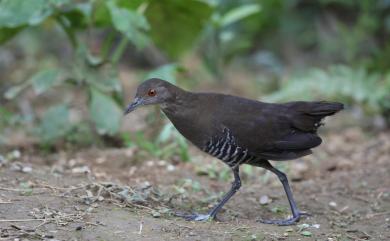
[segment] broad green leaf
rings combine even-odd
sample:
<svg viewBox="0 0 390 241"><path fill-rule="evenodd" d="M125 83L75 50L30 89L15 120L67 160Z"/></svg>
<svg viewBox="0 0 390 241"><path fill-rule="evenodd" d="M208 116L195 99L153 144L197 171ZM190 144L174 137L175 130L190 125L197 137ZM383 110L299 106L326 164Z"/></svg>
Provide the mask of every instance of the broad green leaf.
<svg viewBox="0 0 390 241"><path fill-rule="evenodd" d="M191 48L201 32L208 22L213 10L211 6L204 1L192 0L150 0L145 13L153 31L150 32L153 42L167 54L171 57L177 57L185 51Z"/></svg>
<svg viewBox="0 0 390 241"><path fill-rule="evenodd" d="M25 27L23 26L15 28L0 28L0 44L2 44L4 43L13 37L18 33Z"/></svg>
<svg viewBox="0 0 390 241"><path fill-rule="evenodd" d="M106 5L107 0L95 0L93 5L92 18L95 25L101 27L105 27L110 26L113 24L112 23L109 10L107 7L107 3ZM127 9L131 10L135 10L145 1L143 0L111 0L109 1L114 1L118 7Z"/></svg>
<svg viewBox="0 0 390 241"><path fill-rule="evenodd" d="M4 99L5 98L9 100L10 100L16 97L17 96L24 90L28 87L29 87L29 83L30 82L26 81L25 82L19 85L17 85L13 86L6 91L4 95Z"/></svg>
<svg viewBox="0 0 390 241"><path fill-rule="evenodd" d="M139 48L145 47L149 42L148 38L144 32L149 30L149 25L145 17L135 11L124 8L121 8L116 5L114 1L108 1L107 6L109 10L111 16L112 22L116 30L117 30L127 37L129 40Z"/></svg>
<svg viewBox="0 0 390 241"><path fill-rule="evenodd" d="M0 27L5 27L12 28L27 24L37 24L44 20L48 16L51 14L50 6L46 0L2 0L0 3Z"/></svg>
<svg viewBox="0 0 390 241"><path fill-rule="evenodd" d="M90 4L76 4L72 9L62 13L61 14L62 17L67 20L69 26L74 29L86 29L90 21L91 13L91 8Z"/></svg>
<svg viewBox="0 0 390 241"><path fill-rule="evenodd" d="M94 3L94 5L92 15L92 20L94 24L95 25L99 27L105 27L111 25L111 20L109 10L107 9L106 0L96 0Z"/></svg>
<svg viewBox="0 0 390 241"><path fill-rule="evenodd" d="M246 4L248 5L243 5L233 9L228 12L221 18L220 23L221 26L224 27L231 24L235 23L253 14L258 13L261 9L260 5L256 4Z"/></svg>
<svg viewBox="0 0 390 241"><path fill-rule="evenodd" d="M119 78L116 76L108 76L108 77L100 82L99 83L101 87L105 88L105 90L109 91L113 91L119 93L122 91L122 87Z"/></svg>
<svg viewBox="0 0 390 241"><path fill-rule="evenodd" d="M45 141L51 141L63 136L66 135L71 128L69 121L69 111L67 105L59 105L50 108L45 112L41 120L40 126L38 130L39 130L39 134L41 138Z"/></svg>
<svg viewBox="0 0 390 241"><path fill-rule="evenodd" d="M106 92L115 92L119 93L122 91L122 87L118 78L117 77L106 73L98 72L91 72L88 76L87 81L94 87L101 91Z"/></svg>
<svg viewBox="0 0 390 241"><path fill-rule="evenodd" d="M49 89L51 87L57 83L58 84L60 71L57 69L46 69L48 70L44 70L40 71L31 77L30 81L36 94L39 95L43 93Z"/></svg>
<svg viewBox="0 0 390 241"><path fill-rule="evenodd" d="M182 70L182 67L181 67L176 64L166 64L168 65L164 65L152 71L147 74L146 79L154 78L158 78L163 79L173 84L177 83L176 82L176 74Z"/></svg>
<svg viewBox="0 0 390 241"><path fill-rule="evenodd" d="M122 110L118 106L114 100L109 96L104 94L96 89L92 88L91 91L91 96L89 105L90 115L96 127L98 133L102 135L107 134L111 135L117 133L119 129L121 123L122 115Z"/></svg>
<svg viewBox="0 0 390 241"><path fill-rule="evenodd" d="M19 27L25 25L38 25L48 17L53 14L54 10L66 4L70 3L70 0L2 0L0 3L0 27L4 27L11 28Z"/></svg>

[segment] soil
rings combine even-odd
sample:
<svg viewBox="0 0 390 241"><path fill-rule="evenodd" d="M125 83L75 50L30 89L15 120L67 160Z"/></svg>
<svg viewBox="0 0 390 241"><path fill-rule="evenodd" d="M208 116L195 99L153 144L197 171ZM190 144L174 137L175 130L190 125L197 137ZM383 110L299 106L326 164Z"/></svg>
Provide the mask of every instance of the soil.
<svg viewBox="0 0 390 241"><path fill-rule="evenodd" d="M286 197L281 185L275 176L259 168L243 167L241 171L243 182L242 188L227 204L219 215L219 221L188 222L171 214L176 211L205 213L229 188L232 177L227 168L220 162L191 149L192 161L185 163L172 160L156 160L149 157L141 158L141 151L135 148L119 149L90 149L73 153L65 152L50 154L37 153L30 150L10 150L2 153L0 172L0 240L213 240L390 240L390 133L366 134L359 129L348 129L335 133L324 133L324 145L315 150L313 155L295 161L274 163L279 168L288 174L295 198L301 210L311 214L292 226L279 226L263 224L255 221L260 218L272 219L289 217L290 212Z"/></svg>

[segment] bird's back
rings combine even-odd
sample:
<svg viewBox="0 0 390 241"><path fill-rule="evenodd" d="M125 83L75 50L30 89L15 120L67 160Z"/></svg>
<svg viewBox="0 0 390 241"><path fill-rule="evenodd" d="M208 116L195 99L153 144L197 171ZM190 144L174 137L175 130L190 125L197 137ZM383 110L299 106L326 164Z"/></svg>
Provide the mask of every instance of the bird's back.
<svg viewBox="0 0 390 241"><path fill-rule="evenodd" d="M266 103L230 95L211 93L191 93L190 105L184 106L175 113L166 113L179 131L188 139L201 149L220 158L229 154L233 154L233 149L228 150L229 142L228 138L233 139L235 145L255 157L272 160L288 160L312 153L310 149L320 144L321 140L316 133L321 121L324 117L335 113L343 108L343 104L331 102L292 102L280 104ZM218 146L209 151L211 144L216 145L219 140ZM218 152L218 148L226 149Z"/></svg>

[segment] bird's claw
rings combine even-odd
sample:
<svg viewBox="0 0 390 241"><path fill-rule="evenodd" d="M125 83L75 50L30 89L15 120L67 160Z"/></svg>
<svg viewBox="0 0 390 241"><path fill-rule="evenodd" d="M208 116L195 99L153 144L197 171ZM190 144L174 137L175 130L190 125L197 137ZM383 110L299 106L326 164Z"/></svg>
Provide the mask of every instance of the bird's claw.
<svg viewBox="0 0 390 241"><path fill-rule="evenodd" d="M177 213L175 213L176 216L184 218L187 221L207 221L212 219L212 216L208 214L199 214L195 213L191 214Z"/></svg>
<svg viewBox="0 0 390 241"><path fill-rule="evenodd" d="M283 220L266 220L260 219L256 221L266 224L275 224L281 226L285 226L292 225L299 221L299 217L294 217L289 219Z"/></svg>
<svg viewBox="0 0 390 241"><path fill-rule="evenodd" d="M283 220L269 220L259 219L256 221L266 224L275 224L281 226L285 226L292 225L299 221L302 216L312 216L309 214L304 212L300 212L299 214L291 218Z"/></svg>

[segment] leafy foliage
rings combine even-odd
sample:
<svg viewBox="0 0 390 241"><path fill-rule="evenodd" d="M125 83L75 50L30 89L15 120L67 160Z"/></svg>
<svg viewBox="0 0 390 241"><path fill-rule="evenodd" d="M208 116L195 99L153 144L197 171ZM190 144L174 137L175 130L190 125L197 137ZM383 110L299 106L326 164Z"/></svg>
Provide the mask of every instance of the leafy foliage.
<svg viewBox="0 0 390 241"><path fill-rule="evenodd" d="M112 22L113 22L113 26L129 40L138 47L142 48L147 45L149 40L147 36L143 32L149 30L149 25L145 17L139 13L135 11L124 8L118 7L114 1L109 1L106 3L110 13Z"/></svg>
<svg viewBox="0 0 390 241"><path fill-rule="evenodd" d="M180 0L150 0L146 11L146 15L152 27L151 36L153 39L155 44L166 52L170 57L176 57L184 51L190 48L201 32L206 25L212 13L212 9L210 5L203 1L195 0L188 0L184 1Z"/></svg>
<svg viewBox="0 0 390 241"><path fill-rule="evenodd" d="M91 89L90 113L93 121L95 122L95 125L99 134L107 134L111 135L117 133L119 129L121 121L122 116L122 112L121 110L113 99L97 90Z"/></svg>
<svg viewBox="0 0 390 241"><path fill-rule="evenodd" d="M58 79L60 72L58 69L48 69L40 71L33 76L31 77L30 81L34 90L37 95L39 95L45 92L58 82L59 78Z"/></svg>
<svg viewBox="0 0 390 241"><path fill-rule="evenodd" d="M356 103L365 107L368 111L375 112L381 111L383 106L389 104L386 98L390 92L390 81L389 76L385 77L377 74L370 74L363 68L353 68L339 65L330 67L328 70L312 69L308 71L291 77L283 81L280 90L264 98L269 101L305 100L326 99L330 99L339 100L351 104Z"/></svg>
<svg viewBox="0 0 390 241"><path fill-rule="evenodd" d="M168 65L164 65L150 72L146 75L145 79L154 78L160 78L170 82L171 83L176 84L177 81L176 74L183 71L184 69L180 66L176 64L166 64Z"/></svg>
<svg viewBox="0 0 390 241"><path fill-rule="evenodd" d="M46 0L33 0L29 1L17 0L4 0L0 2L0 27L14 28L23 25L36 25L40 23L51 14L52 10L51 4L54 2L51 0L49 5Z"/></svg>
<svg viewBox="0 0 390 241"><path fill-rule="evenodd" d="M276 78L282 78L283 66L306 64L308 58L311 65L325 66L329 63L339 63L327 69L314 68L281 80L279 91L266 97L267 100L277 101L303 99L335 99L348 103L361 105L368 111L390 116L390 78L388 74L390 53L390 42L386 41L390 33L389 15L390 5L385 1L359 1L323 0L319 1L247 0L243 1L229 0L99 0L0 0L0 45L4 45L24 30L40 33L50 30L55 34L66 37L67 45L65 50L68 60L43 63L31 57L34 74L29 68L27 79L11 87L5 92L5 99L14 100L23 92L30 89L39 97L63 91L67 93L58 97L57 104L48 109L40 119L38 131L43 141L51 142L59 138L71 139L79 134L93 130L100 135L117 136L122 118L123 94L118 75L118 65L126 50L143 51L151 46L156 48L171 60L178 59L200 42L199 48L204 63L213 75L221 81L225 78L224 69L234 58L242 54L249 56L245 63L250 67L264 67L278 69ZM163 126L156 141L148 142L141 134L136 138L130 138L128 143L140 143L143 149L159 158L174 153L187 160L187 145L171 126ZM145 78L159 77L177 84L177 76L183 69L180 64L169 63L145 74ZM81 120L71 121L72 106L69 99L75 91L84 93L88 114ZM46 51L46 41L38 41L43 47ZM29 45L23 51L29 51L34 48ZM95 33L99 42L96 48ZM274 87L277 83L270 79Z"/></svg>
<svg viewBox="0 0 390 241"><path fill-rule="evenodd" d="M49 142L54 140L65 135L70 131L71 127L69 120L69 108L65 105L57 105L59 106L54 106L48 109L43 115L41 124L38 131L44 142Z"/></svg>
<svg viewBox="0 0 390 241"><path fill-rule="evenodd" d="M143 132L138 132L135 136L131 136L127 134L122 135L122 138L126 146L130 147L135 145L139 147L140 149L157 158L163 159L167 159L173 156L179 156L181 160L185 161L189 161L190 157L188 151L188 145L183 136L180 135L171 123L167 123L162 129L155 141L151 141L147 138L145 136Z"/></svg>
<svg viewBox="0 0 390 241"><path fill-rule="evenodd" d="M252 15L257 14L261 11L261 5L257 4L236 4L230 9L226 10L217 8L213 15L211 22L205 32L204 40L205 44L204 52L203 54L205 63L209 70L216 75L218 79L223 79L223 66L229 59L232 53L235 53L241 49L245 48L248 44L247 42L241 42L242 38L240 36L240 31L233 28L235 24Z"/></svg>
<svg viewBox="0 0 390 241"><path fill-rule="evenodd" d="M169 1L164 2L149 0L128 1L122 0L91 0L82 2L69 0L33 0L29 1L19 0L0 1L0 44L8 41L23 29L46 25L58 25L66 35L73 50L74 61L72 65L44 67L34 74L27 80L8 89L4 96L8 99L14 99L25 90L32 88L37 95L50 91L57 86L70 86L72 90L81 89L88 97L89 123L93 123L98 135L117 135L123 114L119 105L123 105L122 94L122 88L118 78L117 65L120 59L129 43L140 49L150 45L152 41L170 55L176 57L191 46L211 14L211 6L203 1L193 0L185 3L181 1ZM68 106L64 105L51 107L44 115L38 132L44 141L50 141L68 134L70 129L63 129L65 125L70 126ZM81 33L90 31L99 27L111 33L104 37L104 46L101 52L92 54ZM176 82L175 74L182 69L177 64L169 64L150 72L148 76L159 77ZM181 36L172 39L168 44L166 37L175 35ZM119 43L112 40L119 35ZM55 130L62 127L62 131ZM181 11L179 15L174 13Z"/></svg>

